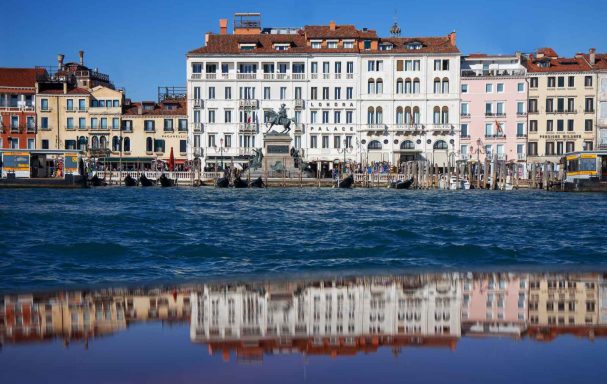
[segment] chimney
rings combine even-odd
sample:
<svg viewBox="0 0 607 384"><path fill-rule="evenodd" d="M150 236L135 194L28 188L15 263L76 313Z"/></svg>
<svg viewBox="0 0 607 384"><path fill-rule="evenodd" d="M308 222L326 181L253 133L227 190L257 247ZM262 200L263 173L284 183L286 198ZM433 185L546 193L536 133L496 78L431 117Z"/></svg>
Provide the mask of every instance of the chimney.
<svg viewBox="0 0 607 384"><path fill-rule="evenodd" d="M84 66L84 52L85 51L81 50L79 52L80 61L80 65Z"/></svg>
<svg viewBox="0 0 607 384"><path fill-rule="evenodd" d="M208 31L205 35L205 46L207 46L208 45L209 37L211 33L209 32Z"/></svg>
<svg viewBox="0 0 607 384"><path fill-rule="evenodd" d="M456 33L457 32L453 31L448 35L449 41L451 46L455 47L456 45Z"/></svg>
<svg viewBox="0 0 607 384"><path fill-rule="evenodd" d="M59 70L62 70L63 69L63 65L64 55L62 54L58 54L58 64Z"/></svg>
<svg viewBox="0 0 607 384"><path fill-rule="evenodd" d="M142 115L143 113L143 103L140 103L137 107L137 113L138 115Z"/></svg>
<svg viewBox="0 0 607 384"><path fill-rule="evenodd" d="M227 30L228 20L226 19L219 19L220 34L222 35L226 35L227 34Z"/></svg>
<svg viewBox="0 0 607 384"><path fill-rule="evenodd" d="M329 27L331 31L335 31L336 29L336 25L335 21L330 21L329 26Z"/></svg>
<svg viewBox="0 0 607 384"><path fill-rule="evenodd" d="M596 61L596 50L595 48L591 48L589 51L589 63L594 66Z"/></svg>
<svg viewBox="0 0 607 384"><path fill-rule="evenodd" d="M68 86L67 81L64 81L63 84L63 93L66 94L67 94L68 88Z"/></svg>

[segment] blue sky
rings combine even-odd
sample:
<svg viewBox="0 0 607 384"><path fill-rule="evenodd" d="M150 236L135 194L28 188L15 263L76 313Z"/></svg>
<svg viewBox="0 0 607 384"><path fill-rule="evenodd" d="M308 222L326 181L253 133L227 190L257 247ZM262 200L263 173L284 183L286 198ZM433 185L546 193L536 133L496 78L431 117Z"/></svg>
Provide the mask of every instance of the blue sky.
<svg viewBox="0 0 607 384"><path fill-rule="evenodd" d="M457 43L462 52L510 53L518 50L528 52L543 46L551 46L561 55L571 55L595 46L599 52L607 52L607 34L601 31L607 12L607 0L552 0L548 2L535 0L486 1L474 0L429 1L409 0L350 0L346 1L292 0L251 0L243 1L221 0L125 1L105 0L100 2L31 0L2 0L2 32L0 36L0 67L19 67L56 65L57 53L64 53L67 61L77 61L79 49L85 50L85 64L110 75L115 84L126 89L128 97L134 100L154 100L157 85L185 85L185 52L203 45L205 31L218 31L218 18L228 18L231 30L233 12L261 12L263 26L302 26L308 24L327 24L330 20L374 29L386 36L396 14L404 36L422 36L445 35L454 30L458 32Z"/></svg>

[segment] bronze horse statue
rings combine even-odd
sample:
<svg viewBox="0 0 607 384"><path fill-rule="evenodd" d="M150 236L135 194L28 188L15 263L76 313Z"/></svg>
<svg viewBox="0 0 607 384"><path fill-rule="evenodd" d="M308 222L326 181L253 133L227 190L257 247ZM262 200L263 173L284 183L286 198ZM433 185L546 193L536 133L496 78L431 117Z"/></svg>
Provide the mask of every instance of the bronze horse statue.
<svg viewBox="0 0 607 384"><path fill-rule="evenodd" d="M274 111L269 111L267 116L269 117L268 121L266 122L266 126L270 125L265 134L269 133L274 125L279 125L283 126L283 131L280 133L283 134L290 132L290 125L294 120L286 116L285 104L282 104L280 108L278 113Z"/></svg>

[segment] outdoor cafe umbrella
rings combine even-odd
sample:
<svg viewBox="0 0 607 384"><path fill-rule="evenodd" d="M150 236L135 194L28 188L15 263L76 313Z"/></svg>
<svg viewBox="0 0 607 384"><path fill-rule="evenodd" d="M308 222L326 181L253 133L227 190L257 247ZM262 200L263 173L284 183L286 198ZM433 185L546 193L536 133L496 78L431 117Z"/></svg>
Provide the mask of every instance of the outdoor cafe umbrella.
<svg viewBox="0 0 607 384"><path fill-rule="evenodd" d="M175 160L174 156L173 147L171 147L171 149L168 163L169 171L174 171Z"/></svg>

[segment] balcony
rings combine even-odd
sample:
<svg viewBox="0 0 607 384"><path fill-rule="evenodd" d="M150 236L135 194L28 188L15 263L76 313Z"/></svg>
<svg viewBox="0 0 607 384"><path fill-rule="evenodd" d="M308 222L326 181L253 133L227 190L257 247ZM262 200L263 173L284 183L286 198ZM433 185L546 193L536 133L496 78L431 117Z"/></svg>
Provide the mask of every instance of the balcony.
<svg viewBox="0 0 607 384"><path fill-rule="evenodd" d="M192 127L194 132L197 133L202 133L204 128L203 123L198 122L194 122L193 124L192 122Z"/></svg>
<svg viewBox="0 0 607 384"><path fill-rule="evenodd" d="M194 157L202 157L203 155L203 149L199 147L195 147L193 153L194 151Z"/></svg>
<svg viewBox="0 0 607 384"><path fill-rule="evenodd" d="M293 123L295 133L305 133L305 125L302 123L295 123L294 125Z"/></svg>
<svg viewBox="0 0 607 384"><path fill-rule="evenodd" d="M517 112L517 117L526 117L527 115L527 113L525 112Z"/></svg>
<svg viewBox="0 0 607 384"><path fill-rule="evenodd" d="M496 114L492 112L485 112L485 117L494 117Z"/></svg>
<svg viewBox="0 0 607 384"><path fill-rule="evenodd" d="M574 109L570 110L556 109L558 110L552 110L546 111L546 114L576 114L577 112L578 111Z"/></svg>
<svg viewBox="0 0 607 384"><path fill-rule="evenodd" d="M517 159L518 161L522 161L526 160L526 155L523 153L517 153Z"/></svg>
<svg viewBox="0 0 607 384"><path fill-rule="evenodd" d="M195 109L200 109L204 108L204 101L201 99L194 99L193 101L193 105Z"/></svg>
<svg viewBox="0 0 607 384"><path fill-rule="evenodd" d="M502 134L485 134L485 138L487 139L491 139L504 140L506 139L506 135Z"/></svg>
<svg viewBox="0 0 607 384"><path fill-rule="evenodd" d="M535 110L533 109L531 110L530 110L526 113L531 114L538 114L539 112L539 111L535 109Z"/></svg>
<svg viewBox="0 0 607 384"><path fill-rule="evenodd" d="M239 123L238 126L239 132L253 133L257 133L258 128L258 124L256 123Z"/></svg>
<svg viewBox="0 0 607 384"><path fill-rule="evenodd" d="M352 79L354 78L354 74L352 73L347 73L346 75L346 79Z"/></svg>
<svg viewBox="0 0 607 384"><path fill-rule="evenodd" d="M584 113L588 114L589 113L595 113L595 110L593 109L586 109L585 108Z"/></svg>
<svg viewBox="0 0 607 384"><path fill-rule="evenodd" d="M203 74L201 73L192 73L191 75L191 79L194 80L198 80L202 79Z"/></svg>
<svg viewBox="0 0 607 384"><path fill-rule="evenodd" d="M216 80L217 78L217 74L215 73L206 73L205 78L208 80Z"/></svg>
<svg viewBox="0 0 607 384"><path fill-rule="evenodd" d="M470 139L470 135L468 134L460 134L460 139L468 140Z"/></svg>
<svg viewBox="0 0 607 384"><path fill-rule="evenodd" d="M461 112L460 115L461 118L469 118L471 117L470 113L466 112Z"/></svg>
<svg viewBox="0 0 607 384"><path fill-rule="evenodd" d="M367 124L367 130L374 131L382 130L386 130L387 128L388 127L384 124Z"/></svg>
<svg viewBox="0 0 607 384"><path fill-rule="evenodd" d="M274 78L275 78L273 73L264 73L263 75L263 79L266 80L274 80Z"/></svg>
<svg viewBox="0 0 607 384"><path fill-rule="evenodd" d="M425 127L421 124L398 124L393 127L397 130L416 131L421 130Z"/></svg>
<svg viewBox="0 0 607 384"><path fill-rule="evenodd" d="M502 112L497 112L496 114L495 112L495 117L503 118L506 117L506 113Z"/></svg>
<svg viewBox="0 0 607 384"><path fill-rule="evenodd" d="M0 104L0 110L2 111L13 112L30 111L34 111L34 106L30 104L31 105L22 104L22 102L18 102L18 105L13 104L11 105L4 105Z"/></svg>
<svg viewBox="0 0 607 384"><path fill-rule="evenodd" d="M436 134L445 133L453 133L454 127L453 125L449 124L433 124L428 126L428 130Z"/></svg>
<svg viewBox="0 0 607 384"><path fill-rule="evenodd" d="M336 73L335 75L334 73L334 78L338 80L342 78L342 75L340 73Z"/></svg>
<svg viewBox="0 0 607 384"><path fill-rule="evenodd" d="M519 138L526 138L527 136L527 134L525 133L517 133L516 137Z"/></svg>
<svg viewBox="0 0 607 384"><path fill-rule="evenodd" d="M257 99L240 99L239 102L239 107L242 108L250 108L257 109L259 104Z"/></svg>
<svg viewBox="0 0 607 384"><path fill-rule="evenodd" d="M279 80L288 80L290 78L289 74L283 73L277 73L276 75L276 79Z"/></svg>
<svg viewBox="0 0 607 384"><path fill-rule="evenodd" d="M257 74L255 73L237 73L237 79L242 80L253 80L257 79Z"/></svg>
<svg viewBox="0 0 607 384"><path fill-rule="evenodd" d="M302 99L295 99L295 108L298 109L304 109L305 105L305 101Z"/></svg>
<svg viewBox="0 0 607 384"><path fill-rule="evenodd" d="M295 80L305 80L305 73L293 73L292 75L292 79Z"/></svg>
<svg viewBox="0 0 607 384"><path fill-rule="evenodd" d="M328 80L329 78L330 80L330 74L328 73L323 73L322 75L322 79Z"/></svg>

